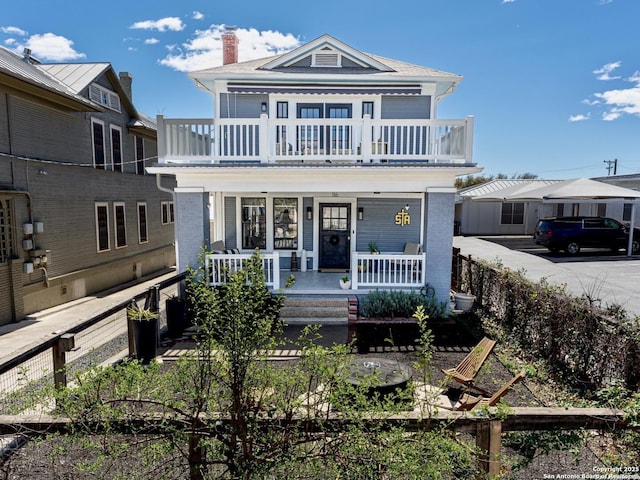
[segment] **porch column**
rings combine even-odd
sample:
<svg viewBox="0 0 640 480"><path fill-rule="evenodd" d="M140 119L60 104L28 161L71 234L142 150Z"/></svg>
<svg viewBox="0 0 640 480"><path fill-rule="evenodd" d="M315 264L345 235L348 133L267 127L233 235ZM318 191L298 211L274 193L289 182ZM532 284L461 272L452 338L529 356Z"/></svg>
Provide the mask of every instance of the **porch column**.
<svg viewBox="0 0 640 480"><path fill-rule="evenodd" d="M434 288L437 299L449 305L452 267L452 255L454 220L455 188L442 187L444 188L428 188L425 196L424 249L426 256L426 282Z"/></svg>
<svg viewBox="0 0 640 480"><path fill-rule="evenodd" d="M175 191L175 226L176 248L177 271L182 272L186 270L187 265L198 266L198 256L204 243L209 247L210 239L209 214L209 195L204 188L193 187L185 188L177 187Z"/></svg>

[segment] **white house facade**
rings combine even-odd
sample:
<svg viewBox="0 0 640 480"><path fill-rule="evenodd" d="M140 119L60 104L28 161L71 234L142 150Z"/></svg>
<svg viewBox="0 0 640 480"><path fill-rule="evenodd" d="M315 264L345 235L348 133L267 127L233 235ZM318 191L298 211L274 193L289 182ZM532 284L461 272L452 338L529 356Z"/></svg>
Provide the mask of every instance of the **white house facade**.
<svg viewBox="0 0 640 480"><path fill-rule="evenodd" d="M449 298L456 176L480 172L472 160L473 117L457 120L437 120L437 104L455 90L462 77L361 52L326 34L290 52L265 59L237 63L237 37L231 32L223 34L226 59L223 66L190 73L197 86L213 95L213 119L170 119L158 116L158 163L147 170L158 175L175 175L177 185L174 192L178 270L196 263L203 244L217 252L209 257L212 264L224 260L226 266L249 256L257 248L264 255L268 282L278 288L279 272L293 269L321 272L349 272L353 288L420 287L428 283L443 301ZM221 279L211 272L213 283Z"/></svg>

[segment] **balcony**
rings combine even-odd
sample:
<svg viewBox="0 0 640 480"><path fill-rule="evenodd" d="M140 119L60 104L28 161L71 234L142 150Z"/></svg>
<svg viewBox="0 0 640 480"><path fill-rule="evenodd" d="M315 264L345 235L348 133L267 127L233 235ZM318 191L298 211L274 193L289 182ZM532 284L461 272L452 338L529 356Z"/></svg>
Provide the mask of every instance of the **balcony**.
<svg viewBox="0 0 640 480"><path fill-rule="evenodd" d="M418 162L448 164L464 164L472 162L473 116L461 120L403 120L395 119L373 120L366 116L362 119L271 119L263 115L256 119L167 119L162 116L157 117L159 164L211 164L241 162L274 163L355 163Z"/></svg>

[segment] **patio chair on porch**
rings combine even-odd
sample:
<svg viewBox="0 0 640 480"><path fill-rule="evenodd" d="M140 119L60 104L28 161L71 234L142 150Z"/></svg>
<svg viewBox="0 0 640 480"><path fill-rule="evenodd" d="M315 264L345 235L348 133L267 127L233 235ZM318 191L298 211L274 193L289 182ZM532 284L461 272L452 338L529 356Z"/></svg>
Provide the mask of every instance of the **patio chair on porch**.
<svg viewBox="0 0 640 480"><path fill-rule="evenodd" d="M476 390L484 394L490 393L476 386L473 382L477 374L497 343L485 336L471 351L456 367L442 370L448 380L454 380L468 387Z"/></svg>
<svg viewBox="0 0 640 480"><path fill-rule="evenodd" d="M495 406L510 390L526 376L526 371L521 371L504 384L490 397L476 396L464 393L460 397L456 402L452 404L450 408L445 404L441 404L442 408L447 408L458 411L466 411L479 408Z"/></svg>

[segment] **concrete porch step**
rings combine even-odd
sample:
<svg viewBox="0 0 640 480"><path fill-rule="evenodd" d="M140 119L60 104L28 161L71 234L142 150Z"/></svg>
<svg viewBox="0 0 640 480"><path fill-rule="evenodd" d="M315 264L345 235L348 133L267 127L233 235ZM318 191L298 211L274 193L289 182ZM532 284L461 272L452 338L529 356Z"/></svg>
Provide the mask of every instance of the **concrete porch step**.
<svg viewBox="0 0 640 480"><path fill-rule="evenodd" d="M344 297L319 297L287 297L281 312L281 319L290 325L313 324L346 324L348 317L348 300Z"/></svg>

